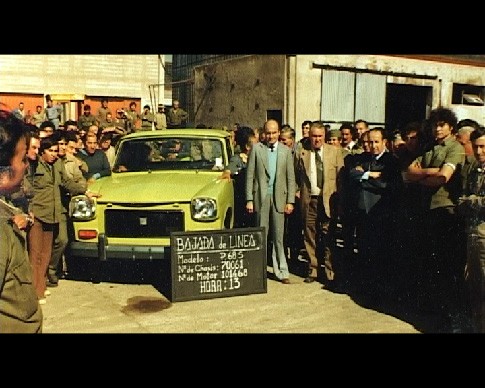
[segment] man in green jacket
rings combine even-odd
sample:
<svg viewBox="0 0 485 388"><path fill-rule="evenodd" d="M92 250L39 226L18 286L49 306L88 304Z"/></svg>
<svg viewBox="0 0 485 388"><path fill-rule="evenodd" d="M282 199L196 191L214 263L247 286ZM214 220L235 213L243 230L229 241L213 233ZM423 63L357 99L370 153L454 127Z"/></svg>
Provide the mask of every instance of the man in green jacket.
<svg viewBox="0 0 485 388"><path fill-rule="evenodd" d="M13 220L16 215L23 212L4 200L0 199L0 255L0 333L42 333L43 316L32 281L32 273L27 253L25 231L21 230ZM25 156L27 148L27 133L25 124L7 111L0 110L0 196L8 195L18 190L24 176L26 167Z"/></svg>

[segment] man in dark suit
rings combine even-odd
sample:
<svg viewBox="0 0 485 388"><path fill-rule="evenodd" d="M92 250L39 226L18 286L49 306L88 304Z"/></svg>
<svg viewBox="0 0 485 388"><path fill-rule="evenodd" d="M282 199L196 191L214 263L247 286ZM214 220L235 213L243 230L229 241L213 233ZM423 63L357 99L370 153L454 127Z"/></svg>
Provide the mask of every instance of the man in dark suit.
<svg viewBox="0 0 485 388"><path fill-rule="evenodd" d="M392 253L394 237L392 233L398 230L396 223L396 215L400 201L399 196L403 186L402 177L397 159L387 148L387 141L384 128L377 127L370 130L369 135L370 152L364 152L355 159L355 163L350 172L351 183L358 193L357 214L357 236L359 255L359 263L361 280L367 285L367 291L374 291L381 292L388 291L393 278L391 259L396 256ZM370 290L371 286L376 288Z"/></svg>
<svg viewBox="0 0 485 388"><path fill-rule="evenodd" d="M291 214L294 208L295 194L295 186L294 165L291 150L283 144L278 142L280 130L277 120L270 119L265 123L264 128L267 144L256 143L249 152L246 181L246 208L249 213L256 212L257 225L265 227L273 242L272 259L274 274L283 284L290 284L289 273L284 247L284 236L285 214Z"/></svg>
<svg viewBox="0 0 485 388"><path fill-rule="evenodd" d="M309 271L308 276L304 281L309 284L318 278L328 282L334 280L334 270L332 260L332 253L334 242L334 237L332 230L331 219L336 220L336 197L340 172L344 164L343 155L340 149L325 143L325 129L322 123L316 122L311 125L309 142L299 150L295 156L297 190L297 194L301 208L304 233L304 244L309 260ZM324 260L326 279L319 275L322 262Z"/></svg>

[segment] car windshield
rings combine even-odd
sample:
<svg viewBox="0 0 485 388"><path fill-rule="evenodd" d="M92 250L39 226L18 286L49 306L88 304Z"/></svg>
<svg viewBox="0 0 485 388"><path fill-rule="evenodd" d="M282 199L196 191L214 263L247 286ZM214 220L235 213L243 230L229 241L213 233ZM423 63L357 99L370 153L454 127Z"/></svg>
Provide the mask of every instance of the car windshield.
<svg viewBox="0 0 485 388"><path fill-rule="evenodd" d="M227 163L224 159L222 140L216 139L189 138L181 137L179 138L135 139L125 140L117 151L113 172L128 172L143 171L166 170L185 170L189 169L206 170L222 170Z"/></svg>

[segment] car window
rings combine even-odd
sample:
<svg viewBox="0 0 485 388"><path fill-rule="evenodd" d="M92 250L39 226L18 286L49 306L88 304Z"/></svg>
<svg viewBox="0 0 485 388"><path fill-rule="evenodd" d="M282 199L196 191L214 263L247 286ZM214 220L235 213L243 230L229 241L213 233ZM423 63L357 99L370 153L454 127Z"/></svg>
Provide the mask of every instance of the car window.
<svg viewBox="0 0 485 388"><path fill-rule="evenodd" d="M192 138L179 137L181 138L134 139L130 139L122 142L119 146L113 170L114 172L168 170L185 170L189 169L206 170L221 170L226 163L223 151L223 144L220 139Z"/></svg>

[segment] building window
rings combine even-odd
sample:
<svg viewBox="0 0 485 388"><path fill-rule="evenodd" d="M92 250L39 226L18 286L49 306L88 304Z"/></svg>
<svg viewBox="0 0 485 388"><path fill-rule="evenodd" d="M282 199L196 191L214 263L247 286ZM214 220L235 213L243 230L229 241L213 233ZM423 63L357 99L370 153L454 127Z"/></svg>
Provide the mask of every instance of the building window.
<svg viewBox="0 0 485 388"><path fill-rule="evenodd" d="M485 87L481 86L454 83L453 85L452 104L470 105L483 106L484 104L485 91Z"/></svg>

